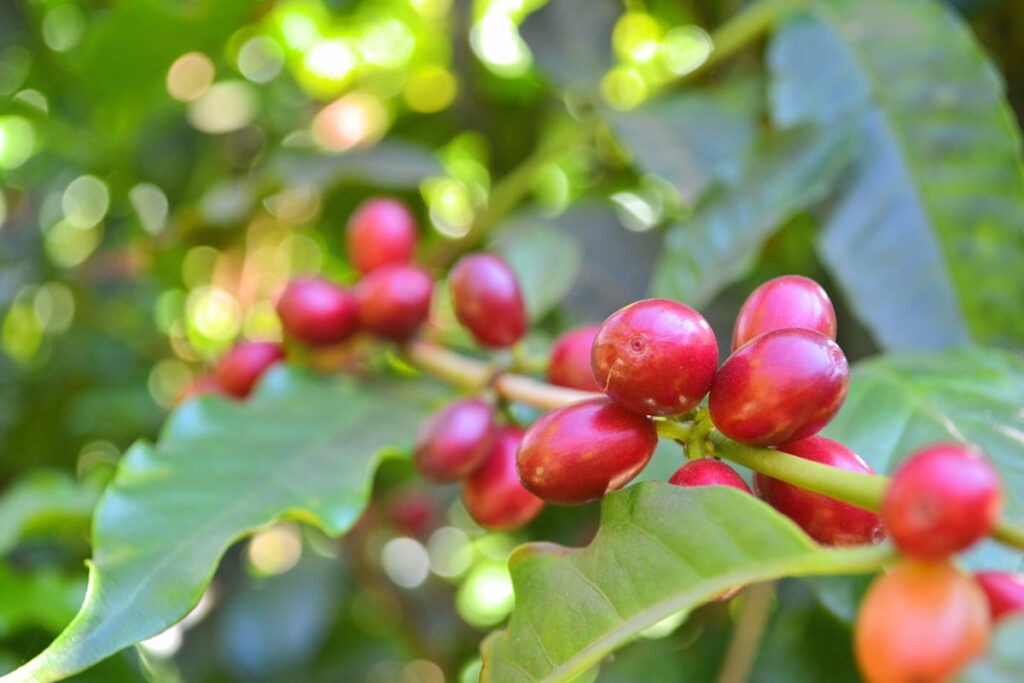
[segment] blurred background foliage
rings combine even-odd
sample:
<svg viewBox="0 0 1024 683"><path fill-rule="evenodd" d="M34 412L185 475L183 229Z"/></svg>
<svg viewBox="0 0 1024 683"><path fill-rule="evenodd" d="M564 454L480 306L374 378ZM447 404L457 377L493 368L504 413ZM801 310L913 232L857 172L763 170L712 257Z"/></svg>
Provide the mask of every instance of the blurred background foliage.
<svg viewBox="0 0 1024 683"><path fill-rule="evenodd" d="M0 4L0 482L0 667L11 668L43 647L73 616L84 592L90 511L124 450L138 437L154 438L165 415L214 358L240 337L279 338L272 300L288 277L318 270L351 282L342 236L347 215L368 195L386 193L403 197L419 216L424 260L439 274L461 252L485 244L505 255L521 275L536 328L529 345L540 357L549 339L570 324L600 320L617 307L650 293L675 296L702 308L726 344L737 307L756 282L794 271L819 278L832 293L840 315L840 342L852 360L886 349L933 348L975 339L1018 349L1024 341L1019 322L1024 211L997 221L988 209L1004 199L1003 216L1022 206L1017 133L989 139L972 121L944 132L1000 165L960 208L892 209L862 201L882 190L857 184L873 175L926 200L948 190L928 159L872 159L864 150L886 149L886 129L844 117L858 110L838 48L810 21L733 46L742 0L516 0L14 0ZM485 534L468 519L453 490L421 487L404 461L389 461L378 474L375 500L355 531L339 542L292 523L275 524L232 549L201 604L184 623L81 676L81 680L332 680L411 681L476 680L478 640L507 615L513 598L504 560L525 534ZM907 77L951 89L952 104L995 103L980 114L1007 123L1024 113L1024 4L1013 0L952 0L946 4L914 2L902 19L927 25ZM758 669L760 680L818 680L850 656L845 625L801 584L785 583ZM616 657L601 680L708 680L729 641L730 603L704 607L680 629L672 623ZM851 201L888 236L888 263L844 260L842 205ZM546 511L530 536L578 546L596 524L596 507ZM975 45L931 5L960 16L1001 74L1011 110L999 110L999 89ZM984 272L958 253L958 226L999 266ZM457 345L466 345L439 295L434 332ZM907 117L938 90L923 88L880 116ZM886 2L871 0L863 10L868 27L888 21ZM921 315L888 306L867 310L878 289ZM821 80L844 95L836 106L814 93ZM968 55L967 64L941 61L946 49ZM644 475L665 478L671 455ZM797 662L780 656L798 645L808 654ZM898 86L900 53L886 66ZM665 663L686 660L685 674Z"/></svg>

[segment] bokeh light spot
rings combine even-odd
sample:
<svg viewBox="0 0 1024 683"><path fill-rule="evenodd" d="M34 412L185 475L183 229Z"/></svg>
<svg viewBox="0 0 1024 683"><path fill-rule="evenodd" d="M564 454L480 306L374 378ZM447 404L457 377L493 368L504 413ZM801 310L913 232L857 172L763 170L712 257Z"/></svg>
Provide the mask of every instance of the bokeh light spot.
<svg viewBox="0 0 1024 683"><path fill-rule="evenodd" d="M237 63L239 70L245 78L256 83L266 83L276 77L282 69L284 62L284 52L278 42L267 36L256 36L245 42L238 53Z"/></svg>
<svg viewBox="0 0 1024 683"><path fill-rule="evenodd" d="M325 150L339 152L358 146L364 146L374 143L383 133L387 123L387 114L383 105L376 97L363 93L351 93L325 106L314 118L312 129L314 140Z"/></svg>
<svg viewBox="0 0 1024 683"><path fill-rule="evenodd" d="M403 95L408 106L415 111L426 113L438 112L449 106L456 96L457 90L457 82L453 74L444 68L434 65L425 65L417 68L409 76L403 90Z"/></svg>
<svg viewBox="0 0 1024 683"><path fill-rule="evenodd" d="M25 118L15 115L0 116L0 168L9 169L16 168L25 162L33 153L35 146L35 133L32 124Z"/></svg>
<svg viewBox="0 0 1024 683"><path fill-rule="evenodd" d="M65 220L74 227L84 229L92 228L102 220L108 211L110 198L109 191L105 183L97 177L90 175L83 175L72 181L66 188L62 196L62 208Z"/></svg>
<svg viewBox="0 0 1024 683"><path fill-rule="evenodd" d="M426 548L414 538L400 537L388 541L384 546L381 553L381 563L385 572L394 583L405 588L413 588L422 584L428 576L430 561Z"/></svg>
<svg viewBox="0 0 1024 683"><path fill-rule="evenodd" d="M618 54L624 59L636 63L646 63L651 61L658 55L662 30L661 26L655 18L645 12L631 11L622 15L614 27L612 38L613 46Z"/></svg>
<svg viewBox="0 0 1024 683"><path fill-rule="evenodd" d="M256 533L248 543L247 556L249 567L255 574L267 576L282 574L295 566L301 557L302 551L302 541L298 527L292 522L281 522Z"/></svg>
<svg viewBox="0 0 1024 683"><path fill-rule="evenodd" d="M460 587L456 597L456 608L462 618L471 625L483 628L498 624L508 615L514 604L513 587L509 573L505 565L492 562L484 562L475 567Z"/></svg>
<svg viewBox="0 0 1024 683"><path fill-rule="evenodd" d="M59 267L70 268L81 264L92 254L99 244L102 237L102 231L99 224L86 228L78 227L65 220L60 220L54 224L45 232L44 245L52 262Z"/></svg>
<svg viewBox="0 0 1024 683"><path fill-rule="evenodd" d="M47 11L42 20L41 30L44 41L49 48L57 52L69 51L79 43L84 32L85 18L81 10L73 4L61 4Z"/></svg>
<svg viewBox="0 0 1024 683"><path fill-rule="evenodd" d="M601 87L602 93L608 104L617 109L624 110L635 108L645 101L648 95L648 86L642 75L634 67L619 66L608 72L602 80Z"/></svg>
<svg viewBox="0 0 1024 683"><path fill-rule="evenodd" d="M427 544L431 570L436 574L445 577L458 577L468 570L472 562L474 554L470 539L466 533L455 527L448 526L437 529L430 537Z"/></svg>
<svg viewBox="0 0 1024 683"><path fill-rule="evenodd" d="M190 52L184 54L174 61L168 71L166 82L167 90L172 97L178 100L188 102L198 99L209 89L214 79L215 71L213 63L205 54L198 52Z"/></svg>
<svg viewBox="0 0 1024 683"><path fill-rule="evenodd" d="M713 50L713 42L708 33L698 26L694 25L675 27L665 35L661 45L661 61L669 71L677 75L681 75L691 72L705 62Z"/></svg>
<svg viewBox="0 0 1024 683"><path fill-rule="evenodd" d="M213 134L220 134L237 130L249 124L257 114L257 99L252 87L244 81L232 80L215 84L200 97L190 104L187 114L189 120L198 130Z"/></svg>
<svg viewBox="0 0 1024 683"><path fill-rule="evenodd" d="M149 183L138 183L129 192L129 200L137 214L143 228L147 233L155 235L165 228L169 210L169 201L163 191L156 185Z"/></svg>

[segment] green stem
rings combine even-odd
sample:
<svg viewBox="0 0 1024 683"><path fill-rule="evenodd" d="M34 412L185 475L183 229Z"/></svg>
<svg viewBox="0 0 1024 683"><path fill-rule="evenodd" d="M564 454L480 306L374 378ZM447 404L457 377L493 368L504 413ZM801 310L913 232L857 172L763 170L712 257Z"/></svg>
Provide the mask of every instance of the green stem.
<svg viewBox="0 0 1024 683"><path fill-rule="evenodd" d="M710 70L771 30L781 17L791 11L807 4L810 0L763 0L752 4L733 16L716 29L711 36L713 48L706 60L694 70L682 76L677 83L688 81Z"/></svg>
<svg viewBox="0 0 1024 683"><path fill-rule="evenodd" d="M742 598L736 625L732 634L717 683L743 683L747 681L755 662L765 628L768 622L775 593L775 582L767 582L749 586Z"/></svg>
<svg viewBox="0 0 1024 683"><path fill-rule="evenodd" d="M734 462L777 479L811 490L865 509L878 510L888 481L886 477L850 472L771 449L749 446L732 440L717 431L711 431L710 438L715 447L714 455Z"/></svg>
<svg viewBox="0 0 1024 683"><path fill-rule="evenodd" d="M489 194L487 207L477 215L467 235L464 239L471 242L483 234L499 220L512 210L530 190L535 179L537 172L549 163L562 157L587 138L594 131L596 120L586 120L577 122L560 132L549 142L535 151L531 155L494 185Z"/></svg>

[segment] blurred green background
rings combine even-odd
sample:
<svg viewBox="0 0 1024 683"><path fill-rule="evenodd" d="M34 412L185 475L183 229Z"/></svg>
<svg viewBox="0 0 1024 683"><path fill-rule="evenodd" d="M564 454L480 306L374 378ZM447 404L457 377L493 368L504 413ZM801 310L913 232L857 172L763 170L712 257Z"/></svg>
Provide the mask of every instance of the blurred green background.
<svg viewBox="0 0 1024 683"><path fill-rule="evenodd" d="M9 0L0 4L0 484L0 666L11 668L46 645L74 614L84 590L89 511L124 449L138 437L154 438L166 413L215 357L240 337L280 338L272 300L288 277L314 271L353 281L342 238L346 217L368 195L387 193L406 200L420 219L423 259L438 275L460 253L484 244L504 254L521 274L535 322L529 345L541 359L547 341L570 324L593 321L650 292L675 295L701 307L726 344L738 305L757 282L790 271L817 277L830 289L840 314L840 341L852 361L885 348L926 348L975 339L1020 348L1019 307L994 311L968 303L916 340L901 332L899 310L872 316L845 268L814 242L829 221L818 205L837 201L832 183L850 183L852 154L834 135L819 156L770 109L773 89L760 35L711 69L716 30L748 5L740 0L603 1L543 0ZM503 561L522 535L484 534L466 517L453 490L420 486L406 463L390 462L378 476L378 496L356 531L339 542L286 522L267 529L230 551L205 601L187 622L83 675L82 680L293 681L475 681L478 640L511 609L511 589ZM710 605L668 638L646 640L626 651L602 675L609 681L650 677L643 663L687 660L689 680L707 680L726 644L729 605ZM1005 81L1007 99L1019 121L1024 108L1024 4L1016 0L958 0L945 7L965 21ZM786 584L788 605L768 638L821 640L805 669L850 659L844 626L824 612L802 586ZM545 512L529 536L579 545L593 529L596 508ZM702 241L725 253L681 284L664 254ZM434 328L458 346L464 344L440 298ZM769 186L778 166L804 168L782 188ZM1021 254L1020 215L1004 227L1016 236L1008 264ZM767 681L775 670L769 643L760 670ZM921 308L945 310L941 291ZM729 226L761 226L748 234ZM1019 164L1019 147L1004 149Z"/></svg>

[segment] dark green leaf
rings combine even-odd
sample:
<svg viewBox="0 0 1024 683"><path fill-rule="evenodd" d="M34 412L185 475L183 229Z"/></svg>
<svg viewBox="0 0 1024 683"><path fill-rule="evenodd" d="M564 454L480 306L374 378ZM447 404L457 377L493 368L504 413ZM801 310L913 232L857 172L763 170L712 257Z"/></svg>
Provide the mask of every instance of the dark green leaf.
<svg viewBox="0 0 1024 683"><path fill-rule="evenodd" d="M4 562L0 562L0 637L6 638L26 627L40 627L52 633L58 633L73 616L85 593L84 575L63 573L50 568L39 569L32 571L18 571Z"/></svg>
<svg viewBox="0 0 1024 683"><path fill-rule="evenodd" d="M623 10L621 4L612 0L555 0L528 16L521 25L521 33L544 72L551 76L562 88L595 94L603 76L612 67L611 35L615 24Z"/></svg>
<svg viewBox="0 0 1024 683"><path fill-rule="evenodd" d="M753 142L760 95L756 86L748 83L738 85L713 91L685 92L657 99L641 108L625 112L610 112L609 119L623 143L631 150L636 164L643 170L661 175L673 184L687 203L694 204L714 181L734 181L739 176L745 156Z"/></svg>
<svg viewBox="0 0 1024 683"><path fill-rule="evenodd" d="M504 222L498 227L491 248L505 258L517 275L522 286L526 307L532 321L541 318L561 303L573 285L580 270L582 261L581 250L577 240L545 222L543 218L533 215L521 215Z"/></svg>
<svg viewBox="0 0 1024 683"><path fill-rule="evenodd" d="M749 269L763 244L788 218L823 198L831 189L839 174L853 158L856 149L855 136L837 133L835 129L812 126L782 132L768 139L763 149L757 151L738 180L708 198L686 222L669 228L651 285L652 295L677 299L697 307L707 304L721 289L743 276Z"/></svg>
<svg viewBox="0 0 1024 683"><path fill-rule="evenodd" d="M825 434L842 442L860 454L880 473L888 473L916 448L937 441L971 442L982 448L1000 470L1004 487L1004 514L1009 519L1024 520L1024 441L1024 362L1014 355L993 349L969 348L940 353L899 355L861 362L853 370L849 397L839 414L825 430ZM986 542L965 555L963 560L972 568L1015 569L1021 565L1020 553L994 542Z"/></svg>
<svg viewBox="0 0 1024 683"><path fill-rule="evenodd" d="M78 616L47 650L10 677L10 681L51 681L80 670L137 641L160 632L184 616L198 600L225 549L238 538L283 516L315 524L336 537L351 527L367 502L375 469L386 447L411 437L423 417L423 406L435 392L434 385L413 382L362 384L350 378L326 380L281 367L269 373L254 396L242 404L208 396L185 404L172 416L155 446L139 442L124 456L115 479L100 501L94 517L94 551L88 596Z"/></svg>
<svg viewBox="0 0 1024 683"><path fill-rule="evenodd" d="M804 535L793 523L753 497L725 486L685 489L658 482L644 482L606 496L602 504L602 525L588 548L572 549L542 542L519 547L509 561L517 602L507 630L495 635L486 643L484 681L565 680L592 670L606 655L636 638L643 630L676 613L689 610L731 588L782 576L863 572L874 569L889 556L885 547L834 550L823 548Z"/></svg>
<svg viewBox="0 0 1024 683"><path fill-rule="evenodd" d="M1016 311L1024 295L1024 182L1020 161L1020 140L998 76L962 22L950 10L931 0L827 0L815 3L779 31L771 45L774 117L782 126L811 121L829 124L856 115L864 134L863 156L830 209L820 245L822 256L848 294L858 314L886 347L938 349L975 339L1002 344L1021 344L1024 339L1024 320Z"/></svg>

